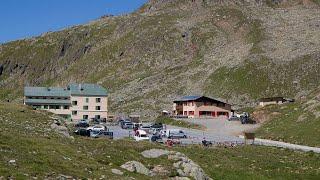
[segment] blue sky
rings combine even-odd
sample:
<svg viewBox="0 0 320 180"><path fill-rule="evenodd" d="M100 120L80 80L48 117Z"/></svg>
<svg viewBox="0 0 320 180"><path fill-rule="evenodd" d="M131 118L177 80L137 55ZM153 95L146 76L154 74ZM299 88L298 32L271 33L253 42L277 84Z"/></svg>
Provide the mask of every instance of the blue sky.
<svg viewBox="0 0 320 180"><path fill-rule="evenodd" d="M48 31L53 31L62 29L74 25L83 24L107 14L119 15L131 12L135 10L145 3L148 0L0 0L0 43L2 43L27 37L36 36Z"/></svg>

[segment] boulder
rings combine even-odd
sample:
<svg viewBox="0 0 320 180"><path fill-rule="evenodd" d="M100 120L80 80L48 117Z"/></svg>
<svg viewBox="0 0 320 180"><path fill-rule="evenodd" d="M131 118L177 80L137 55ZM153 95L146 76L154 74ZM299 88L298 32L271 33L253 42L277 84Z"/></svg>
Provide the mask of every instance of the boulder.
<svg viewBox="0 0 320 180"><path fill-rule="evenodd" d="M169 171L167 169L160 165L156 165L152 170L153 173L154 171L154 173L159 175L164 176L169 174Z"/></svg>
<svg viewBox="0 0 320 180"><path fill-rule="evenodd" d="M117 169L111 169L111 171L113 174L122 175L123 175L123 172L121 170Z"/></svg>
<svg viewBox="0 0 320 180"><path fill-rule="evenodd" d="M60 126L55 123L52 123L51 125L51 129L52 129L58 133L64 136L69 138L71 137L68 131L68 128L64 126Z"/></svg>
<svg viewBox="0 0 320 180"><path fill-rule="evenodd" d="M177 172L180 177L182 177L189 176L181 169L177 169Z"/></svg>
<svg viewBox="0 0 320 180"><path fill-rule="evenodd" d="M131 172L135 172L149 176L153 176L155 174L147 168L141 163L136 161L130 161L128 162L124 163L126 164L121 165L121 169L122 168L126 170Z"/></svg>
<svg viewBox="0 0 320 180"><path fill-rule="evenodd" d="M163 155L165 155L169 154L170 151L165 150L161 149L152 149L144 151L141 153L143 157L148 158L157 158Z"/></svg>

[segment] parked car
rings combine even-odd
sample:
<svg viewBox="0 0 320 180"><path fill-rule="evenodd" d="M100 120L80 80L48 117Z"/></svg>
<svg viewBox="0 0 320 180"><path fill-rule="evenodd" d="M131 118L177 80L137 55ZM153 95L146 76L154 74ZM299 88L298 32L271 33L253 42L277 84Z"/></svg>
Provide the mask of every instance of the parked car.
<svg viewBox="0 0 320 180"><path fill-rule="evenodd" d="M162 138L160 134L155 134L151 136L150 139L151 142L158 142L162 143L162 141L163 143Z"/></svg>
<svg viewBox="0 0 320 180"><path fill-rule="evenodd" d="M140 128L142 125L142 123L133 123L135 129L136 128Z"/></svg>
<svg viewBox="0 0 320 180"><path fill-rule="evenodd" d="M168 129L170 130L166 130L166 137L171 138L187 138L186 134L181 130L179 129Z"/></svg>
<svg viewBox="0 0 320 180"><path fill-rule="evenodd" d="M91 121L93 124L97 124L106 123L106 118L101 119L93 118L92 117Z"/></svg>
<svg viewBox="0 0 320 180"><path fill-rule="evenodd" d="M149 132L151 128L151 125L149 124L145 124L139 127L140 130L145 130L143 131Z"/></svg>
<svg viewBox="0 0 320 180"><path fill-rule="evenodd" d="M237 116L233 115L229 118L228 117L228 121L236 121L240 120Z"/></svg>
<svg viewBox="0 0 320 180"><path fill-rule="evenodd" d="M120 119L119 121L118 119L118 125L120 125L121 127L122 122L126 121L124 119Z"/></svg>
<svg viewBox="0 0 320 180"><path fill-rule="evenodd" d="M100 125L97 125L89 127L88 126L87 130L92 131L96 130L99 131L103 131L107 129L106 126Z"/></svg>
<svg viewBox="0 0 320 180"><path fill-rule="evenodd" d="M160 134L160 133L162 130L162 128L151 128L149 131L150 134Z"/></svg>
<svg viewBox="0 0 320 180"><path fill-rule="evenodd" d="M90 131L86 130L88 129L80 128L82 129L78 129L73 132L77 135L90 137Z"/></svg>
<svg viewBox="0 0 320 180"><path fill-rule="evenodd" d="M151 125L151 129L152 128L162 129L163 128L163 124L161 123L155 123Z"/></svg>
<svg viewBox="0 0 320 180"><path fill-rule="evenodd" d="M89 127L89 123L85 120L80 120L79 122L75 124L75 127L83 127L84 128Z"/></svg>
<svg viewBox="0 0 320 180"><path fill-rule="evenodd" d="M137 130L136 132L135 130L134 139L137 141L149 140L149 138L146 132L142 130Z"/></svg>
<svg viewBox="0 0 320 180"><path fill-rule="evenodd" d="M244 114L240 116L240 120L242 124L256 124L256 120L255 122L250 116L249 113L242 113Z"/></svg>
<svg viewBox="0 0 320 180"><path fill-rule="evenodd" d="M90 137L96 138L100 138L102 137L106 138L113 139L113 132L101 130L102 131L96 130L92 130L94 131L90 131Z"/></svg>
<svg viewBox="0 0 320 180"><path fill-rule="evenodd" d="M134 124L130 121L124 121L121 126L122 129L133 129L134 128Z"/></svg>

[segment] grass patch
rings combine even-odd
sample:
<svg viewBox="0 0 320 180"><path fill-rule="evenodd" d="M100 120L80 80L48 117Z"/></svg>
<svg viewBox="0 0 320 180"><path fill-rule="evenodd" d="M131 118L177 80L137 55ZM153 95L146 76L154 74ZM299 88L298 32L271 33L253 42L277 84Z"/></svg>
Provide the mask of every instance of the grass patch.
<svg viewBox="0 0 320 180"><path fill-rule="evenodd" d="M203 130L205 129L205 127L198 124L192 123L187 122L182 120L177 120L167 117L159 117L156 119L156 123L160 123L168 125L176 126L186 128L196 129Z"/></svg>
<svg viewBox="0 0 320 180"><path fill-rule="evenodd" d="M256 132L258 137L269 139L278 140L291 143L298 144L320 147L320 139L319 135L320 123L319 124L320 118L316 118L311 112L304 110L304 107L298 102L286 105L278 106L269 106L265 107L268 113L276 112L281 114L274 116L271 120L264 124Z"/></svg>
<svg viewBox="0 0 320 180"><path fill-rule="evenodd" d="M258 99L262 97L277 96L281 96L292 97L302 90L311 90L317 88L319 85L320 74L318 72L317 59L310 56L305 56L284 64L274 62L262 56L259 60L253 61L247 60L243 65L231 68L223 67L218 69L210 75L204 88L206 93L211 96L219 96L225 98L235 97L240 94L247 94L253 99ZM300 82L297 86L292 83L295 81ZM316 64L313 66L310 64Z"/></svg>
<svg viewBox="0 0 320 180"><path fill-rule="evenodd" d="M320 175L319 165L320 155L316 154L310 155L307 153L294 152L290 150L259 146L242 146L234 148L205 148L195 146L195 147L179 148L175 149L187 155L197 163L201 165L208 175L214 179L292 179L317 179Z"/></svg>

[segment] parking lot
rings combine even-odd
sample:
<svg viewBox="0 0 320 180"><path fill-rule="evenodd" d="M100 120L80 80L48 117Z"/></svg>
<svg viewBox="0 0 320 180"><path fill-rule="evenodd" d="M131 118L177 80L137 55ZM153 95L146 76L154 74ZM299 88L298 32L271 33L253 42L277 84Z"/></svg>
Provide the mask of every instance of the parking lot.
<svg viewBox="0 0 320 180"><path fill-rule="evenodd" d="M200 130L184 128L173 126L167 126L167 129L180 129L184 131L188 138L184 139L180 139L180 141L184 144L196 144L201 143L201 142L204 138L209 141L216 142L243 142L243 139L238 138L238 137L233 135L229 135L222 133L221 134L218 132L214 133L214 132ZM131 137L129 136L133 137L134 133L132 129L123 129L119 126L107 126L109 130L113 132L114 138L115 139L121 139Z"/></svg>
<svg viewBox="0 0 320 180"><path fill-rule="evenodd" d="M185 121L202 125L206 127L206 130L201 130L185 128L167 125L166 128L169 129L180 129L186 134L187 138L183 139L179 139L182 144L196 144L201 143L201 141L205 139L212 142L217 143L224 143L228 142L239 143L243 143L243 139L239 138L238 135L242 134L243 131L251 130L259 126L257 125L244 125L237 121L229 121L225 119L219 118L214 119L183 119ZM113 139L121 139L126 138L133 137L134 133L133 129L122 129L119 125L113 124L104 124L109 129L107 130L113 132Z"/></svg>

